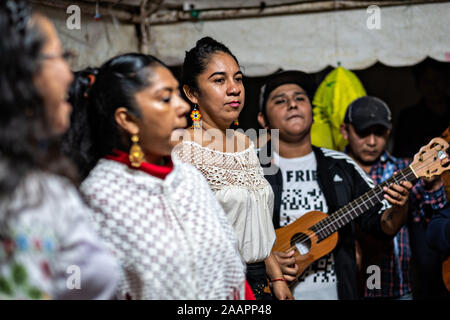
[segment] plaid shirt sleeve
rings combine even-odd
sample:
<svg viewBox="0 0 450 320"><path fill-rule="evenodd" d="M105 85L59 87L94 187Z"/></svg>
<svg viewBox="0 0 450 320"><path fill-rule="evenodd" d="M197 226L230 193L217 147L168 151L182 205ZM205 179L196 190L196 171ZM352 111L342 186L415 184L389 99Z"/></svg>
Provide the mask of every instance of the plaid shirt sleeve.
<svg viewBox="0 0 450 320"><path fill-rule="evenodd" d="M423 180L420 179L412 189L410 195L410 205L412 209L413 218L416 223L424 219L428 220L429 218L426 217L424 207L429 205L434 210L440 210L445 206L446 202L446 195L445 190L443 185L438 189L434 191L427 191L424 184Z"/></svg>

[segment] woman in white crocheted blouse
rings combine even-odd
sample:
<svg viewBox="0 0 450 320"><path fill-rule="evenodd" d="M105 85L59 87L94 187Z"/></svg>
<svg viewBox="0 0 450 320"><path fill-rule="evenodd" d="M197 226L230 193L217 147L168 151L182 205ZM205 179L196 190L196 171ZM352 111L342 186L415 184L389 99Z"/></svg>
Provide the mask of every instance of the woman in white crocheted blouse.
<svg viewBox="0 0 450 320"><path fill-rule="evenodd" d="M93 218L99 232L121 263L122 273L117 295L121 299L243 299L245 295L245 265L238 254L236 237L221 208L203 177L194 167L170 157L175 142L171 135L184 130L187 124L186 115L189 109L188 104L181 98L177 81L163 63L151 55L135 54L126 54L108 60L98 69L88 69L78 73L73 86L74 113L72 117L72 128L67 137L73 157L88 175L81 185L81 189L94 212Z"/></svg>
<svg viewBox="0 0 450 320"><path fill-rule="evenodd" d="M44 16L32 13L28 3L16 0L0 1L0 112L1 116L0 145L0 299L110 299L114 295L119 276L117 263L112 254L108 252L95 232L90 219L90 211L71 182L75 177L75 170L61 154L58 136L69 127L70 107L64 99L73 76L67 63L62 57L62 47L53 24Z"/></svg>
<svg viewBox="0 0 450 320"><path fill-rule="evenodd" d="M267 274L273 281L273 291L277 299L291 299L292 295L285 281L274 281L284 279L281 270L271 251L276 237L272 221L273 199L272 189L265 179L252 142L244 135L228 128L237 119L244 105L245 93L243 83L243 76L236 58L226 46L209 37L205 37L197 42L196 46L186 53L183 69L183 90L187 97L195 106L192 116L194 123L193 128L188 130L182 142L175 150L175 154L184 161L193 164L206 178L234 228L238 237L240 254L247 264L247 279L257 299L265 299L264 288L267 283ZM196 122L197 111L201 114L201 121ZM193 197L199 201L204 201L198 197Z"/></svg>

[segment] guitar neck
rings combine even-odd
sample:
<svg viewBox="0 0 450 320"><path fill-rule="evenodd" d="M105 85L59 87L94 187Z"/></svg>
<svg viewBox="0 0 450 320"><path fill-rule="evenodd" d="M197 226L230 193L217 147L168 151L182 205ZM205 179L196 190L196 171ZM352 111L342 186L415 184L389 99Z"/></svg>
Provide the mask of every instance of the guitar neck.
<svg viewBox="0 0 450 320"><path fill-rule="evenodd" d="M383 188L390 185L391 183L398 184L402 181L412 181L418 177L416 175L410 166L405 168L398 173L354 200L348 204L313 226L312 229L318 236L319 240L323 240L361 215L381 202L384 198L384 193Z"/></svg>

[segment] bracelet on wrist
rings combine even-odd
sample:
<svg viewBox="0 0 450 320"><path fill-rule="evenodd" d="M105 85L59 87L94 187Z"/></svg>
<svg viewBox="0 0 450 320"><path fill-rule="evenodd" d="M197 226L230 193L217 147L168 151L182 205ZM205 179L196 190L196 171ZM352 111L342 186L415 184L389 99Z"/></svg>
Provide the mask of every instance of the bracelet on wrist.
<svg viewBox="0 0 450 320"><path fill-rule="evenodd" d="M277 281L281 281L286 282L286 280L283 276L283 278L270 279L270 281L269 279L270 283L276 282Z"/></svg>

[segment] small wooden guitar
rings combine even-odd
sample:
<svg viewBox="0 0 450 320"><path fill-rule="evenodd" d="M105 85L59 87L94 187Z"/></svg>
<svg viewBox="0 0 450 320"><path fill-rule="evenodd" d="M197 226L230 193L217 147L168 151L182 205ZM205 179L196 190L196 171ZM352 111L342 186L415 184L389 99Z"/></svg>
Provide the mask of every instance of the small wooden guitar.
<svg viewBox="0 0 450 320"><path fill-rule="evenodd" d="M313 211L304 215L289 225L276 230L276 241L272 251L278 251L287 252L294 249L295 251L294 257L299 268L297 275L297 279L305 270L310 264L332 251L336 246L338 239L338 235L337 231L376 205L384 199L384 194L383 187L387 186L392 183L398 184L402 181L412 181L420 177L425 177L429 178L436 175L440 175L444 171L450 168L447 162L445 168L442 164L449 155L449 144L443 138L433 138L427 146L422 147L414 157L413 162L406 168L402 170L392 177L351 202L342 208L329 215L319 211ZM289 285L296 284L294 282Z"/></svg>

